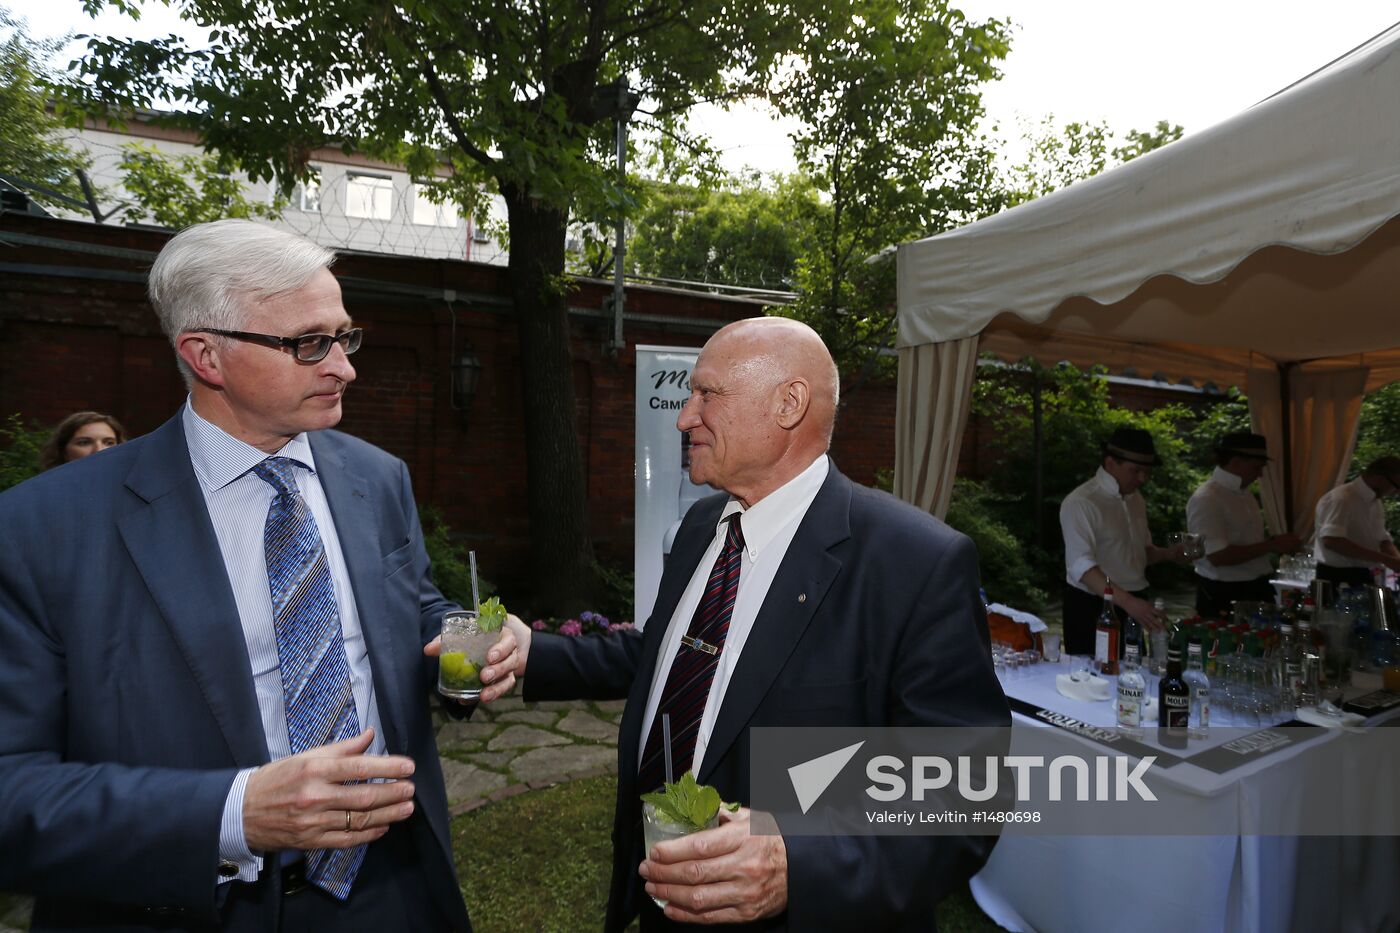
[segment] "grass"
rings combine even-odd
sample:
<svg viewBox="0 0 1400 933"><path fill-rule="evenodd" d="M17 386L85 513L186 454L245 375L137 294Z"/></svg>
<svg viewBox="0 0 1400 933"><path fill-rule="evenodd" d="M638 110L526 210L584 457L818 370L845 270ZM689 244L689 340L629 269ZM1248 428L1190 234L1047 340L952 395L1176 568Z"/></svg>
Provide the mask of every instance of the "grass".
<svg viewBox="0 0 1400 933"><path fill-rule="evenodd" d="M478 933L571 933L602 929L612 855L610 842L616 778L605 776L585 779L505 799L460 816L452 823L453 845L473 926ZM938 905L937 927L945 933L989 933L1000 929L978 909L965 885Z"/></svg>

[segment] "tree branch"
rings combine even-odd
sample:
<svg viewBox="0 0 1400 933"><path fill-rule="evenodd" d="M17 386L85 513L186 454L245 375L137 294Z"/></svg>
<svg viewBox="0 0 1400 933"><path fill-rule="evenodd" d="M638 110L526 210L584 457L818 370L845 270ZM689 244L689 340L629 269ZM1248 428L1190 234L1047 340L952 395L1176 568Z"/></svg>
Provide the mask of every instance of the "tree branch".
<svg viewBox="0 0 1400 933"><path fill-rule="evenodd" d="M431 93L440 108L457 143L464 153L488 169L494 169L496 162L488 153L473 144L469 139L465 129L452 107L448 96L430 60L425 60L422 71Z"/></svg>

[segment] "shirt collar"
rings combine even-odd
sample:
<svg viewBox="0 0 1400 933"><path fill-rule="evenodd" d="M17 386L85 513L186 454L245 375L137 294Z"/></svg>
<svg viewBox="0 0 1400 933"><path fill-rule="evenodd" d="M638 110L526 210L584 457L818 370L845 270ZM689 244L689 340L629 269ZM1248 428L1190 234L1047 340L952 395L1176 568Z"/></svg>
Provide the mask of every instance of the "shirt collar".
<svg viewBox="0 0 1400 933"><path fill-rule="evenodd" d="M1117 498L1127 498L1121 492L1119 485L1116 479L1101 466L1097 468L1094 479L1102 490Z"/></svg>
<svg viewBox="0 0 1400 933"><path fill-rule="evenodd" d="M731 514L742 513L741 525L746 550L751 561L756 560L762 551L794 517L803 514L822 487L829 471L829 457L823 453L802 472L746 510L737 499L731 498L724 508L716 530Z"/></svg>
<svg viewBox="0 0 1400 933"><path fill-rule="evenodd" d="M1241 491L1243 488L1242 478L1218 466L1214 468L1211 478L1212 481L1232 491Z"/></svg>
<svg viewBox="0 0 1400 933"><path fill-rule="evenodd" d="M1363 476L1358 475L1350 484L1355 487L1358 494L1363 494L1365 501L1380 500L1380 495L1366 483Z"/></svg>
<svg viewBox="0 0 1400 933"><path fill-rule="evenodd" d="M182 415L187 444L194 472L206 489L212 491L221 489L243 476L270 456L279 456L297 461L314 474L316 470L310 444L304 432L297 435L274 454L270 455L230 435L195 412L191 400L187 399Z"/></svg>

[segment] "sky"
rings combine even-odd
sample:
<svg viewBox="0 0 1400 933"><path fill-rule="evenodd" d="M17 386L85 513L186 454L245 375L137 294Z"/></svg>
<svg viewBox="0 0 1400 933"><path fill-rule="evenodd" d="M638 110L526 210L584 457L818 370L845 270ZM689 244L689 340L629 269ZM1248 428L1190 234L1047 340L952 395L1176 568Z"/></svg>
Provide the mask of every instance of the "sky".
<svg viewBox="0 0 1400 933"><path fill-rule="evenodd" d="M1319 68L1400 20L1400 6L1386 0L1177 0L1173 3L1138 3L1131 0L953 0L971 20L1010 19L1013 23L1011 52L1002 66L1003 78L983 89L989 119L1015 150L1021 137L1020 124L1033 125L1052 113L1059 122L1104 120L1115 133L1148 128L1165 119L1194 133L1226 119ZM730 170L790 171L793 165L788 135L791 129L761 110L725 111L712 107L696 112L693 125L712 136ZM109 12L95 24L82 11L80 0L0 0L28 21L31 35L54 36L71 31L113 32L144 37L186 29L170 9L152 2L139 23Z"/></svg>

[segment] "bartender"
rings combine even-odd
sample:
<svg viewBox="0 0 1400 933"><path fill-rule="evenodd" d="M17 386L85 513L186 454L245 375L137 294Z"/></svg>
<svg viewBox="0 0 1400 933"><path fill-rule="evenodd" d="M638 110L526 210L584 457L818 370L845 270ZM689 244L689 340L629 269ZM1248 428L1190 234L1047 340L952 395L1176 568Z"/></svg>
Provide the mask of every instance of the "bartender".
<svg viewBox="0 0 1400 933"><path fill-rule="evenodd" d="M1400 573L1400 554L1387 529L1382 500L1400 491L1400 458L1386 455L1370 463L1356 479L1338 486L1323 495L1316 507L1316 529L1315 552L1318 578L1330 581L1334 584L1369 585L1373 583L1371 568L1378 564Z"/></svg>
<svg viewBox="0 0 1400 933"><path fill-rule="evenodd" d="M1240 431L1223 436L1216 447L1216 466L1210 478L1194 492L1187 504L1188 531L1203 538L1204 556L1195 562L1197 612L1207 620L1229 611L1235 601L1272 602L1276 596L1269 581L1273 570L1269 555L1296 551L1302 543L1294 533L1267 536L1259 503L1249 488L1262 474L1269 459L1264 436Z"/></svg>
<svg viewBox="0 0 1400 933"><path fill-rule="evenodd" d="M1165 560L1184 561L1184 547L1160 548L1153 544L1147 521L1146 506L1139 490L1160 463L1151 434L1143 429L1118 428L1101 447L1101 463L1094 476L1071 492L1061 504L1060 519L1065 545L1066 578L1064 590L1064 650L1071 655L1093 654L1096 622L1101 612L1104 587L1111 581L1118 615L1129 615L1151 630L1165 626L1165 617L1146 599L1146 566Z"/></svg>

